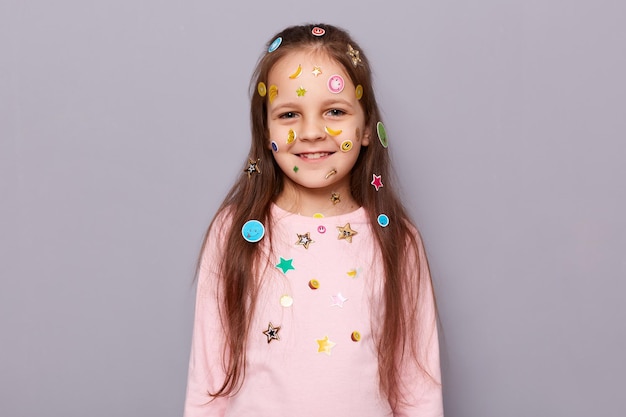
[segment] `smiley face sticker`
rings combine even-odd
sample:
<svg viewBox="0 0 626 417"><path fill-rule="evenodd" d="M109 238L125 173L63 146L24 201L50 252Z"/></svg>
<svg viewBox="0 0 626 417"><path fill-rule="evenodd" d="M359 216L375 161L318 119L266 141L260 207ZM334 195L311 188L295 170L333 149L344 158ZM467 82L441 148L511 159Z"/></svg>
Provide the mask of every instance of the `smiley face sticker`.
<svg viewBox="0 0 626 417"><path fill-rule="evenodd" d="M263 238L265 233L265 229L263 225L260 221L256 220L249 220L243 225L242 230L242 235L246 241L251 243L255 243L259 241Z"/></svg>
<svg viewBox="0 0 626 417"><path fill-rule="evenodd" d="M312 34L315 36L319 37L324 35L325 34L325 30L322 28L315 26L312 30Z"/></svg>
<svg viewBox="0 0 626 417"><path fill-rule="evenodd" d="M337 94L344 90L345 83L343 77L339 75L336 74L329 77L327 85L329 90L333 93Z"/></svg>
<svg viewBox="0 0 626 417"><path fill-rule="evenodd" d="M342 152L346 152L350 151L353 147L353 142L349 140L346 140L341 143L341 148Z"/></svg>

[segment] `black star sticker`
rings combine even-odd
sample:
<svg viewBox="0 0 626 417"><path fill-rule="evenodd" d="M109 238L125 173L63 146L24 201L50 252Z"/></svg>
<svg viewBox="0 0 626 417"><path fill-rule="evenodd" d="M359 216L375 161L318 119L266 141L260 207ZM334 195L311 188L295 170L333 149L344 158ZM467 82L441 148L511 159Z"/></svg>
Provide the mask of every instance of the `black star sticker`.
<svg viewBox="0 0 626 417"><path fill-rule="evenodd" d="M274 327L272 323L270 322L269 322L267 330L263 331L263 335L264 333L267 337L267 340L268 344L273 340L280 340L278 333L281 327L280 326Z"/></svg>
<svg viewBox="0 0 626 417"><path fill-rule="evenodd" d="M260 162L260 158L255 161L253 159L249 159L247 168L242 172L247 173L249 179L251 176L251 174L256 172L257 174L261 174L261 172L258 166Z"/></svg>

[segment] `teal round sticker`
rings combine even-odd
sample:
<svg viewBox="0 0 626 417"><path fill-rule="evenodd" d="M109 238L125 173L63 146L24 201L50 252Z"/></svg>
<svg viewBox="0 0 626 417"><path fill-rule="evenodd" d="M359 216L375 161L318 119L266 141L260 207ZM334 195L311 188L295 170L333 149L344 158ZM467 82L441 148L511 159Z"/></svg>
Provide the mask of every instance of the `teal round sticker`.
<svg viewBox="0 0 626 417"><path fill-rule="evenodd" d="M380 214L377 219L378 223L381 227L387 227L389 224L389 217L385 214Z"/></svg>
<svg viewBox="0 0 626 417"><path fill-rule="evenodd" d="M245 240L252 243L255 243L259 241L263 238L265 231L263 224L257 220L249 220L243 225L242 230L242 235Z"/></svg>
<svg viewBox="0 0 626 417"><path fill-rule="evenodd" d="M377 124L377 134L380 141L380 142L384 148L388 148L388 140L386 131L384 126L382 122L379 121Z"/></svg>

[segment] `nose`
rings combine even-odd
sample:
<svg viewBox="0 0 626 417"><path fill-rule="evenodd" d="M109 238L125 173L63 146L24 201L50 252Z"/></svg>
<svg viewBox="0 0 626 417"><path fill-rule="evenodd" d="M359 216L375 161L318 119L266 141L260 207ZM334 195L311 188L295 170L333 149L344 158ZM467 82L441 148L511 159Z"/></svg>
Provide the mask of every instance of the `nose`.
<svg viewBox="0 0 626 417"><path fill-rule="evenodd" d="M326 138L326 133L322 122L318 120L314 119L307 119L302 122L300 133L298 131L298 139L302 141L315 141L322 140Z"/></svg>

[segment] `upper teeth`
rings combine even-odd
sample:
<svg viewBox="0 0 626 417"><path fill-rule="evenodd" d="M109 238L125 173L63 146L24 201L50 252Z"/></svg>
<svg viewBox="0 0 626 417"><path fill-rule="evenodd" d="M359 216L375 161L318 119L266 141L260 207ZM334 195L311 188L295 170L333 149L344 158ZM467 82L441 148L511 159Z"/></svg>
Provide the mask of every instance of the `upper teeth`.
<svg viewBox="0 0 626 417"><path fill-rule="evenodd" d="M329 153L327 152L319 152L317 153L311 153L301 154L300 156L307 159L317 159L329 155Z"/></svg>

